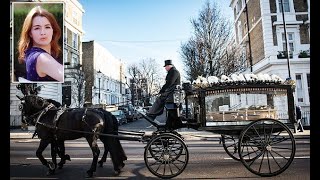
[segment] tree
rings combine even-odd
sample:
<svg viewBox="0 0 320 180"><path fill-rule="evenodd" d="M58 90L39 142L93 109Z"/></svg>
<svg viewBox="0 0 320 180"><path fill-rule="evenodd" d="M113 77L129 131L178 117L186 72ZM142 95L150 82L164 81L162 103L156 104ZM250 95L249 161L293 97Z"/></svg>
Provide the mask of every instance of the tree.
<svg viewBox="0 0 320 180"><path fill-rule="evenodd" d="M232 32L231 23L221 16L220 11L215 3L211 5L209 1L206 2L199 14L198 18L190 20L194 31L192 37L185 43L181 45L181 56L184 64L187 77L186 78L192 82L194 80L200 75L206 77L212 75L216 76L220 76L224 74L228 75L239 70L239 64L238 60L242 57L241 53L237 52L237 48L234 48L232 42Z"/></svg>
<svg viewBox="0 0 320 180"><path fill-rule="evenodd" d="M140 92L145 92L145 98L148 99L149 97L158 93L160 89L160 82L161 82L159 69L158 68L160 65L156 63L155 59L150 58L148 59L142 59L139 64L132 64L128 66L128 73L132 78L135 86L134 88L136 89L131 88L131 94L133 94L135 98L137 93L135 90L139 89Z"/></svg>
<svg viewBox="0 0 320 180"><path fill-rule="evenodd" d="M85 77L83 72L80 68L80 65L78 65L79 67L71 68L69 68L67 73L65 73L65 78L68 79L72 82L71 85L71 97L73 101L71 102L75 102L75 107L82 107L84 103L85 84Z"/></svg>

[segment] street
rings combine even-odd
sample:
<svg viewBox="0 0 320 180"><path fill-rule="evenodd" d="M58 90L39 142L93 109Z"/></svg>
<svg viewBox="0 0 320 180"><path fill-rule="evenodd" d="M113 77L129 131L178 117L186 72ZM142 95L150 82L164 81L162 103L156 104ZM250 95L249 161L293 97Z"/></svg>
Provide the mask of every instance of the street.
<svg viewBox="0 0 320 180"><path fill-rule="evenodd" d="M262 178L250 172L240 161L236 161L229 157L223 148L222 144L219 144L219 135L212 137L213 133L198 133L193 130L178 130L182 133L189 150L189 161L185 170L178 176L173 179L259 179ZM43 166L35 155L35 152L39 143L39 139L10 139L10 175L11 179L85 179L87 171L91 165L92 155L90 148L85 139L66 141L66 153L71 156L71 161L67 161L63 169L57 169L55 174L50 176L46 176L47 168ZM114 176L112 164L109 157L102 167L97 167L97 171L92 179L159 179L151 173L145 165L143 155L146 144L136 141L120 140L128 157L126 164L119 176ZM266 179L310 179L310 138L300 137L296 137L296 154L294 160L287 170L275 177L265 178ZM150 133L154 130L148 122L143 119L138 120L119 127L119 129L136 131L141 130ZM44 157L49 159L50 155L50 148L48 147L44 152ZM99 140L100 154L100 159L103 152L103 145Z"/></svg>

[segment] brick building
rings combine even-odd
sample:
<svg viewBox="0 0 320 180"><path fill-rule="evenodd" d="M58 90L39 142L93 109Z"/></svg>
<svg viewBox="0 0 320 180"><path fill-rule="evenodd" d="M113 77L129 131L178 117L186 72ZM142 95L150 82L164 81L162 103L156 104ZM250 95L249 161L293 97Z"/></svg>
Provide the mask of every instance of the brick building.
<svg viewBox="0 0 320 180"><path fill-rule="evenodd" d="M295 98L295 103L301 106L305 116L304 124L309 125L310 105L309 95L310 91L310 0L281 0L266 0L231 0L230 5L234 13L234 28L236 36L235 42L246 54L248 67L247 72L251 71L256 74L261 73L276 74L285 79L290 78L296 81ZM289 54L289 61L286 55ZM286 31L287 36L284 35Z"/></svg>

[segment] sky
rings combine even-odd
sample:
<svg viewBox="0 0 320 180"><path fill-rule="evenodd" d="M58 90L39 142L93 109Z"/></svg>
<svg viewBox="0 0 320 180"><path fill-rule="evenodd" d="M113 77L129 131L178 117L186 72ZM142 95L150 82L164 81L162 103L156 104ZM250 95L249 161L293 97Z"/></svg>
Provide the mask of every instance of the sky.
<svg viewBox="0 0 320 180"><path fill-rule="evenodd" d="M119 59L127 65L139 62L139 60L153 58L160 66L164 73L165 71L163 67L165 59L172 59L173 63L184 77L183 71L184 67L180 55L181 44L186 43L191 36L193 31L190 20L198 18L199 12L202 10L206 0L79 0L85 11L83 15L83 29L85 33L83 39L84 42L94 40L108 50L114 57ZM232 9L229 7L231 0L212 0L209 2L215 2L224 17L232 21Z"/></svg>

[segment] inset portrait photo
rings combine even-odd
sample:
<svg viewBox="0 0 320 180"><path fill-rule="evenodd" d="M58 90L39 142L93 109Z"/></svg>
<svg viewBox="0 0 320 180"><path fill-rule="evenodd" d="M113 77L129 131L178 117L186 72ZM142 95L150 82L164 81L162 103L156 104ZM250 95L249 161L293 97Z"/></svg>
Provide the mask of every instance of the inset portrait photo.
<svg viewBox="0 0 320 180"><path fill-rule="evenodd" d="M39 82L62 83L64 82L63 49L64 3L60 2L49 3L39 2L36 3L32 2L13 2L12 6L12 82L14 83L35 83Z"/></svg>

